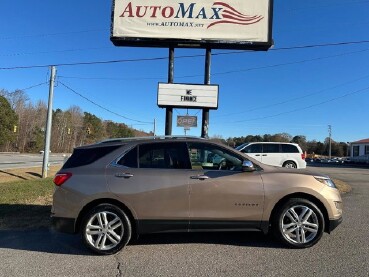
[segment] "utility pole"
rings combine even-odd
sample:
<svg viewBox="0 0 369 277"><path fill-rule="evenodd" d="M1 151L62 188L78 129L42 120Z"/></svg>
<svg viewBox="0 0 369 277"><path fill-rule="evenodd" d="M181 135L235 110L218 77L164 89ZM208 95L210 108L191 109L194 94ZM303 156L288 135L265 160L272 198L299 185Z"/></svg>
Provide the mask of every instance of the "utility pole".
<svg viewBox="0 0 369 277"><path fill-rule="evenodd" d="M154 120L153 125L154 123L153 130L153 134L155 138L156 134L156 120L154 117Z"/></svg>
<svg viewBox="0 0 369 277"><path fill-rule="evenodd" d="M332 130L331 125L328 125L329 140L329 159L331 159L331 142Z"/></svg>
<svg viewBox="0 0 369 277"><path fill-rule="evenodd" d="M208 138L209 118L209 108L203 108L202 113L202 120L201 137L204 138ZM209 85L210 83L210 79L211 73L210 75L211 63L211 49L209 48L206 49L205 66L205 70L204 83L205 85Z"/></svg>
<svg viewBox="0 0 369 277"><path fill-rule="evenodd" d="M170 47L169 50L169 54L168 73L168 83L171 84L174 82L174 47ZM172 135L172 125L173 111L173 107L167 107L166 110L165 132L165 135L168 136Z"/></svg>
<svg viewBox="0 0 369 277"><path fill-rule="evenodd" d="M54 85L56 70L55 66L51 66L51 71L49 87L48 109L46 126L45 137L45 143L43 160L42 173L42 178L46 178L47 176L49 160L50 142L51 137L52 119L52 107L53 103Z"/></svg>

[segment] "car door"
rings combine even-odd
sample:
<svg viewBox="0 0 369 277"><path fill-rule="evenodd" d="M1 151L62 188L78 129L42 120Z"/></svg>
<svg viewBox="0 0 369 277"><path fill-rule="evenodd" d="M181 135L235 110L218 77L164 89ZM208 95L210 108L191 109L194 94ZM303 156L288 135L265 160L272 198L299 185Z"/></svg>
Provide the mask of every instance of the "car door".
<svg viewBox="0 0 369 277"><path fill-rule="evenodd" d="M248 145L243 149L240 151L242 152L253 158L258 161L261 162L262 158L262 144L257 143L253 143Z"/></svg>
<svg viewBox="0 0 369 277"><path fill-rule="evenodd" d="M274 166L282 166L282 162L283 156L281 152L280 151L280 144L276 143L264 143L262 146L262 150L261 161L262 163Z"/></svg>
<svg viewBox="0 0 369 277"><path fill-rule="evenodd" d="M179 142L173 142L169 143L149 143L138 145L128 151L119 159L107 167L106 172L108 187L134 214L139 223L140 233L181 229L187 230L189 221L189 181L188 174L189 170L188 153L185 143Z"/></svg>
<svg viewBox="0 0 369 277"><path fill-rule="evenodd" d="M243 158L228 150L213 144L193 142L188 144L191 160L192 170L190 174L190 229L211 229L216 228L223 229L246 228L259 227L263 211L264 197L263 183L259 172L242 172L242 166ZM210 157L216 156L223 156L223 161L220 165L212 161Z"/></svg>

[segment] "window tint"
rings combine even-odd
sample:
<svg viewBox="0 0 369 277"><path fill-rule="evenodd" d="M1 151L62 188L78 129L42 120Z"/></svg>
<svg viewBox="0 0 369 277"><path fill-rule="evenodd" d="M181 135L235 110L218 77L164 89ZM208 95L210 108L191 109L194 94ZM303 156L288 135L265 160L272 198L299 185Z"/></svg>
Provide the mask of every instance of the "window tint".
<svg viewBox="0 0 369 277"><path fill-rule="evenodd" d="M282 144L281 146L283 154L284 153L299 153L299 152L298 148L294 145L288 144Z"/></svg>
<svg viewBox="0 0 369 277"><path fill-rule="evenodd" d="M94 162L113 151L122 146L120 145L115 145L113 146L96 147L92 148L78 148L74 150L72 155L63 166L64 169L68 168L72 168L86 165L90 164Z"/></svg>
<svg viewBox="0 0 369 277"><path fill-rule="evenodd" d="M199 143L188 143L189 150L192 169L203 169L226 170L242 170L242 160L232 153L226 150L216 146Z"/></svg>
<svg viewBox="0 0 369 277"><path fill-rule="evenodd" d="M279 150L279 146L281 145L277 144L263 144L263 153L277 153L281 152Z"/></svg>
<svg viewBox="0 0 369 277"><path fill-rule="evenodd" d="M261 144L252 144L246 147L246 148L242 150L242 152L247 153L261 153L262 151L262 149Z"/></svg>
<svg viewBox="0 0 369 277"><path fill-rule="evenodd" d="M359 156L359 146L353 146L353 156Z"/></svg>
<svg viewBox="0 0 369 277"><path fill-rule="evenodd" d="M144 144L139 147L139 168L156 168L179 169L189 169L190 165L188 159L188 155L187 151L186 144L181 142L177 142L173 143L160 143Z"/></svg>
<svg viewBox="0 0 369 277"><path fill-rule="evenodd" d="M132 168L137 168L138 166L137 157L138 159L138 151L137 147L135 147L124 155L117 163L120 165Z"/></svg>

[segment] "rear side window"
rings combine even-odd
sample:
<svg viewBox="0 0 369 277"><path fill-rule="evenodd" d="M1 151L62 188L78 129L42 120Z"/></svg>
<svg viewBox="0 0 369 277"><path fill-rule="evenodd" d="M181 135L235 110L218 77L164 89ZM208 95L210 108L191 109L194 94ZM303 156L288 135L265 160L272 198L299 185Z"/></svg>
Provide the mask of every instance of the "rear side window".
<svg viewBox="0 0 369 277"><path fill-rule="evenodd" d="M281 145L277 144L263 144L263 153L278 153L280 152L279 147Z"/></svg>
<svg viewBox="0 0 369 277"><path fill-rule="evenodd" d="M117 163L120 165L131 168L137 168L138 166L137 157L138 159L138 151L137 147L135 147L123 156Z"/></svg>
<svg viewBox="0 0 369 277"><path fill-rule="evenodd" d="M96 147L92 148L78 148L74 150L72 155L63 166L64 169L78 167L90 164L94 162L115 150L120 147L122 146L120 145L115 145L113 146Z"/></svg>
<svg viewBox="0 0 369 277"><path fill-rule="evenodd" d="M286 144L282 144L281 146L282 148L282 152L285 153L299 153L299 151L295 145Z"/></svg>
<svg viewBox="0 0 369 277"><path fill-rule="evenodd" d="M177 143L162 143L144 144L139 146L139 168L155 168L178 169L186 169L190 168L190 165L188 157L187 148L185 143L175 142Z"/></svg>
<svg viewBox="0 0 369 277"><path fill-rule="evenodd" d="M261 153L262 151L262 149L261 144L252 144L246 147L241 151L244 153Z"/></svg>

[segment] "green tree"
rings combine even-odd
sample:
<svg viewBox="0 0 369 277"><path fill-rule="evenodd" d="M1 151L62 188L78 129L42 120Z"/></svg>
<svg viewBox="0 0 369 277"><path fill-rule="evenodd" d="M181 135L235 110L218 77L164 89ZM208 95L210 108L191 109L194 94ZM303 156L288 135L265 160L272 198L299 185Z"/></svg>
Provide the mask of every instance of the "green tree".
<svg viewBox="0 0 369 277"><path fill-rule="evenodd" d="M17 126L18 117L15 112L11 107L8 101L5 97L1 96L0 97L0 147L5 147L7 151L11 144L12 143L14 142L16 138Z"/></svg>
<svg viewBox="0 0 369 277"><path fill-rule="evenodd" d="M86 133L85 142L86 143L93 143L102 140L104 136L104 130L102 122L102 120L94 115L84 111L83 127Z"/></svg>
<svg viewBox="0 0 369 277"><path fill-rule="evenodd" d="M132 137L135 135L134 134L133 130L126 125L122 123L115 123L111 121L105 121L104 123L105 127L106 135L108 138L121 138Z"/></svg>
<svg viewBox="0 0 369 277"><path fill-rule="evenodd" d="M308 147L307 143L306 136L300 135L296 135L298 136L294 136L291 141L293 143L297 143L301 147L303 151L308 151Z"/></svg>

